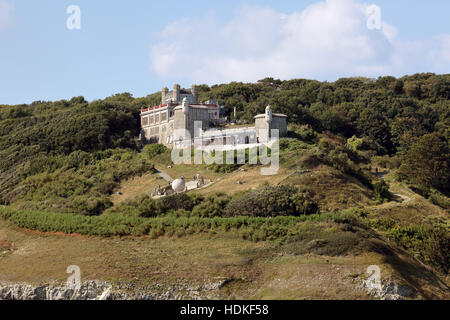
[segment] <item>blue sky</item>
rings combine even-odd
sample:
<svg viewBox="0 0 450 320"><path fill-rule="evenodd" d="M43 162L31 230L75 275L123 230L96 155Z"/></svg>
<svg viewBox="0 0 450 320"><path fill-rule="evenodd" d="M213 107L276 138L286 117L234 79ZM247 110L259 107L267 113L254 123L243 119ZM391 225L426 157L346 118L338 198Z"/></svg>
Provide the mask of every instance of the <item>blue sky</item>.
<svg viewBox="0 0 450 320"><path fill-rule="evenodd" d="M375 77L388 74L398 76L419 72L450 73L450 0L414 1L399 0L391 1L326 0L320 1L235 1L138 1L74 0L68 1L46 0L36 1L14 0L0 0L0 104L30 103L36 100L57 100L82 95L91 100L126 91L137 97L146 95L177 82L186 87L194 83L219 83L233 81L255 81L269 75L284 79L297 77L333 81L342 76L364 76ZM367 30L364 9L369 4L380 6L383 25L381 30ZM66 8L70 5L78 5L81 10L81 30L68 30Z"/></svg>

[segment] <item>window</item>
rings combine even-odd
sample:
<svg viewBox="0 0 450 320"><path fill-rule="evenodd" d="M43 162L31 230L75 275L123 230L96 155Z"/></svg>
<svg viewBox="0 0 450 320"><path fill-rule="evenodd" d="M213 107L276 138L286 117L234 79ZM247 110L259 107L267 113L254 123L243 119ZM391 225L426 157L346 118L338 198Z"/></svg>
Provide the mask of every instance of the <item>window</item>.
<svg viewBox="0 0 450 320"><path fill-rule="evenodd" d="M153 124L154 122L154 117L152 114L150 117L150 124Z"/></svg>
<svg viewBox="0 0 450 320"><path fill-rule="evenodd" d="M146 116L144 117L142 117L142 124L141 122L142 126L148 126L148 117Z"/></svg>
<svg viewBox="0 0 450 320"><path fill-rule="evenodd" d="M155 117L155 124L159 123L159 114L156 114Z"/></svg>
<svg viewBox="0 0 450 320"><path fill-rule="evenodd" d="M167 112L163 112L162 114L161 112L161 122L163 122L167 121Z"/></svg>

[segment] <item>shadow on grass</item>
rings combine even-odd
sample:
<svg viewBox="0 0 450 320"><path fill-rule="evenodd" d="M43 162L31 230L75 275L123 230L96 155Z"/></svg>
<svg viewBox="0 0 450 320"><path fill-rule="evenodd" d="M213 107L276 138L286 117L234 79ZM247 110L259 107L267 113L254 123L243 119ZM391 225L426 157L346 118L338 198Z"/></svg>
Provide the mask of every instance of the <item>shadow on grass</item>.
<svg viewBox="0 0 450 320"><path fill-rule="evenodd" d="M429 283L439 290L443 295L447 295L450 290L450 287L446 284L431 270L423 265L421 262L400 249L389 246L388 244L379 239L372 239L369 243L369 250L381 254L384 258L384 262L390 265L407 283L410 286L419 294L424 298L429 300L434 299L438 299L442 298L433 292L423 289L424 285L420 280L421 279Z"/></svg>

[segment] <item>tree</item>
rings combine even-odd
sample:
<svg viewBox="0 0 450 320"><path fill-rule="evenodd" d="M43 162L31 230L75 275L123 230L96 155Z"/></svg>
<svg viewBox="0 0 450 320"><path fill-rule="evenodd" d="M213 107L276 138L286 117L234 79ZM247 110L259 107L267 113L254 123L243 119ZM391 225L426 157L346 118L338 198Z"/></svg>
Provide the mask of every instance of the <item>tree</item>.
<svg viewBox="0 0 450 320"><path fill-rule="evenodd" d="M356 137L355 135L347 140L347 146L352 150L356 152L357 151L361 149L364 143L364 140Z"/></svg>
<svg viewBox="0 0 450 320"><path fill-rule="evenodd" d="M398 151L403 153L407 151L414 142L420 137L427 133L422 127L421 123L416 118L408 117L397 117L391 124L391 130L392 140Z"/></svg>
<svg viewBox="0 0 450 320"><path fill-rule="evenodd" d="M411 147L405 157L399 172L410 181L425 187L433 187L442 191L450 191L450 154L448 142L442 137L435 133L422 136L416 143L414 143Z"/></svg>
<svg viewBox="0 0 450 320"><path fill-rule="evenodd" d="M432 92L436 100L437 99L450 99L450 76L439 76L435 81L433 85Z"/></svg>
<svg viewBox="0 0 450 320"><path fill-rule="evenodd" d="M397 80L391 84L391 87L394 93L397 94L402 94L404 90L404 82L401 80Z"/></svg>

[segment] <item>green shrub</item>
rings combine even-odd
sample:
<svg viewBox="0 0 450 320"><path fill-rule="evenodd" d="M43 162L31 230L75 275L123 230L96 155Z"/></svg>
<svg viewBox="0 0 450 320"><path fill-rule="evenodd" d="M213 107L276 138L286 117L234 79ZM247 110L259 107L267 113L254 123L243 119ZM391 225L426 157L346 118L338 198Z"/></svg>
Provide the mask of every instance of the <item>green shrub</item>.
<svg viewBox="0 0 450 320"><path fill-rule="evenodd" d="M429 198L433 204L437 205L444 209L449 210L450 210L450 198L437 191L433 191L430 196Z"/></svg>
<svg viewBox="0 0 450 320"><path fill-rule="evenodd" d="M241 233L244 239L256 241L268 240L282 242L292 239L298 239L298 230L304 230L300 227L305 221L318 222L329 221L343 223L342 218L338 214L314 215L297 217L287 216L281 216L270 219L259 217L249 217L245 216L235 217L216 217L212 218L202 217L188 217L169 215L162 217L148 218L126 215L116 212L112 212L98 216L90 216L29 210L14 210L0 207L0 218L11 221L19 227L46 232L62 232L68 234L76 233L86 235L104 236L149 235L156 237L163 235L171 235L196 232L197 233L205 233L221 231L235 231Z"/></svg>
<svg viewBox="0 0 450 320"><path fill-rule="evenodd" d="M354 137L348 139L347 142L347 146L351 149L356 152L357 151L361 149L364 144L364 140L355 136L352 136Z"/></svg>
<svg viewBox="0 0 450 320"><path fill-rule="evenodd" d="M189 194L183 193L177 194L161 198L156 201L156 207L159 214L163 214L167 213L171 211L184 210L191 211L194 207L197 201L201 200L197 198L192 198Z"/></svg>
<svg viewBox="0 0 450 320"><path fill-rule="evenodd" d="M311 148L311 146L307 144L306 143L296 139L280 139L279 144L279 150L283 152L286 151L302 151L307 150Z"/></svg>
<svg viewBox="0 0 450 320"><path fill-rule="evenodd" d="M196 206L194 208L192 212L192 216L211 217L218 217L223 216L226 207L230 201L229 197L221 195L210 195L202 202Z"/></svg>
<svg viewBox="0 0 450 320"><path fill-rule="evenodd" d="M178 212L179 215L184 216L190 216L185 212L191 212L195 206L202 202L203 197L196 195L191 196L185 193L181 193L154 200L151 196L145 195L141 195L126 201L113 208L111 212L124 215L149 218L163 216L171 213Z"/></svg>
<svg viewBox="0 0 450 320"><path fill-rule="evenodd" d="M145 145L143 149L143 153L146 155L147 159L151 160L155 157L168 151L168 148L161 144L147 144L149 145Z"/></svg>
<svg viewBox="0 0 450 320"><path fill-rule="evenodd" d="M21 194L15 196L15 202L19 204L25 202L29 204L33 201L35 209L47 209L56 211L89 214L99 214L110 206L106 200L100 200L112 194L122 180L145 173L154 172L154 168L152 164L145 160L135 151L127 149L110 149L93 153L81 151L75 151L68 155L60 155L56 156L48 155L40 155L37 162L23 168L23 179L20 184Z"/></svg>
<svg viewBox="0 0 450 320"><path fill-rule="evenodd" d="M450 269L450 235L448 226L442 226L436 225L432 226L416 225L411 225L407 227L403 227L395 226L387 231L388 236L406 249L422 261L426 263L434 266L440 269L446 273L448 273Z"/></svg>
<svg viewBox="0 0 450 320"><path fill-rule="evenodd" d="M308 143L312 143L316 141L317 135L316 133L310 125L299 125L294 123L290 123L292 124L289 124L289 135L293 137L301 140Z"/></svg>
<svg viewBox="0 0 450 320"><path fill-rule="evenodd" d="M285 185L274 187L267 187L253 191L233 199L231 201L227 206L225 210L225 216L255 216L264 217L287 216L297 216L303 214L309 214L318 213L318 205L312 200L308 194L299 194L297 189L293 187Z"/></svg>
<svg viewBox="0 0 450 320"><path fill-rule="evenodd" d="M384 180L381 180L373 185L376 197L379 202L383 202L386 200L390 200L391 196L391 194L389 190L389 186L387 184Z"/></svg>
<svg viewBox="0 0 450 320"><path fill-rule="evenodd" d="M105 210L113 206L113 204L109 198L105 196L101 196L97 198L86 196L78 196L73 199L72 206L75 212L81 214L90 216L95 215L99 215Z"/></svg>

